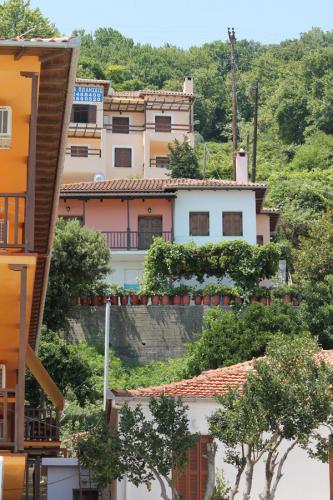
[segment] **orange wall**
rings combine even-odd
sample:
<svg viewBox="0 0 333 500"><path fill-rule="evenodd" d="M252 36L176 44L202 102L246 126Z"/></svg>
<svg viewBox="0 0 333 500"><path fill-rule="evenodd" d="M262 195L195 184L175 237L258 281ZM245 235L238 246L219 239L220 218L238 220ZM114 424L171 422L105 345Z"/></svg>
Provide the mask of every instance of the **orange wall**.
<svg viewBox="0 0 333 500"><path fill-rule="evenodd" d="M20 76L20 72L25 71L29 71L40 72L40 63L37 56L23 56L19 60L15 61L13 56L9 56L0 55L0 105L5 106L11 106L12 110L12 143L10 149L0 149L1 181L0 192L21 192L26 190L27 167L27 163L29 140L29 123L31 103L31 79Z"/></svg>

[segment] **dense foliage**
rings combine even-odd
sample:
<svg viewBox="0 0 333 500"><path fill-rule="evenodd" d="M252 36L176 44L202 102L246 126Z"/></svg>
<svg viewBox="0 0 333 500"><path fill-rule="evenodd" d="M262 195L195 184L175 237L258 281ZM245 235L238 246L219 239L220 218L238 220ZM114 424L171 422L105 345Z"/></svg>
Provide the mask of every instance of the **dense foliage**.
<svg viewBox="0 0 333 500"><path fill-rule="evenodd" d="M24 38L44 37L46 38L55 36L59 33L55 26L50 20L43 16L39 8L32 8L30 0L7 0L0 4L0 33L2 38L12 38L20 36Z"/></svg>
<svg viewBox="0 0 333 500"><path fill-rule="evenodd" d="M176 139L168 145L169 151L169 161L168 168L170 171L170 177L175 178L185 178L196 179L201 177L200 172L198 160L188 140L186 138L182 143Z"/></svg>
<svg viewBox="0 0 333 500"><path fill-rule="evenodd" d="M300 313L289 304L277 301L270 306L264 306L260 304L249 305L243 309L227 312L219 308L212 308L205 313L203 329L196 342L187 346L187 352L185 357L184 370L188 378L199 374L203 371L231 365L263 355L268 342L276 335L296 336L307 330L306 324L302 320Z"/></svg>
<svg viewBox="0 0 333 500"><path fill-rule="evenodd" d="M109 270L110 262L110 251L102 234L98 231L92 230L81 226L78 220L67 220L59 218L56 225L49 279L44 318L45 325L50 329L56 331L67 326L66 318L72 301L79 296L93 290L102 280Z"/></svg>
<svg viewBox="0 0 333 500"><path fill-rule="evenodd" d="M218 399L221 405L209 419L211 435L224 445L224 461L235 466L235 481L227 497L232 500L240 494L244 500L250 500L253 496L252 488L254 475L257 485L261 477L262 491L260 496L261 500L273 500L276 496L276 491L283 474L283 466L290 452L297 446L307 449L310 455L327 461L328 440L320 436L318 429L322 426L331 427L333 410L330 388L333 380L333 372L323 361L319 362L314 356L318 349L316 342L309 336L302 336L286 338L278 335L269 344L266 358L254 362L254 370L249 372L241 394L238 389L231 390L226 394ZM258 464L264 460L265 470Z"/></svg>
<svg viewBox="0 0 333 500"><path fill-rule="evenodd" d="M205 244L198 246L193 242L186 244L180 244L165 242L160 238L155 238L147 253L144 266L143 288L157 293L160 288L165 286L172 280L196 277L199 282L203 281L205 276L214 277L221 279L229 277L233 280L235 284L246 290L252 289L261 279L270 278L278 272L278 263L281 253L279 246L272 243L260 246L250 244L242 240L223 241L217 244Z"/></svg>

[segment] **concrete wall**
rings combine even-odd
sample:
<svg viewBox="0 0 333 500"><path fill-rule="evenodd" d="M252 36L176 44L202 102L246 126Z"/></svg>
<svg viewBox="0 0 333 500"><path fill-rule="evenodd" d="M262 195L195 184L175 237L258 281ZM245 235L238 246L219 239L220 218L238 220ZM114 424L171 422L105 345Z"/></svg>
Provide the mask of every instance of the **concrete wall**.
<svg viewBox="0 0 333 500"><path fill-rule="evenodd" d="M329 472L328 465L308 457L305 451L298 447L289 455L283 470L283 476L278 487L275 500L316 500L329 498ZM204 435L209 434L207 419L219 405L213 400L207 400L203 401L197 400L188 401L184 399L189 408L190 429L194 432L199 432ZM125 480L118 484L117 500L157 500L161 499L160 487L157 481L152 481L152 487L150 493L144 485L137 488L129 482ZM251 499L257 499L263 490L265 471L263 462L259 462L256 467L251 495ZM221 444L217 452L215 463L218 470L223 469L225 480L233 484L235 476L235 468L223 462L224 451ZM145 414L149 419L149 412L146 401L140 400ZM241 494L244 483L241 481L240 492L236 495L235 500L241 500ZM135 405L138 401L130 403L131 407ZM283 451L287 448L285 444ZM325 434L324 429L321 434Z"/></svg>
<svg viewBox="0 0 333 500"><path fill-rule="evenodd" d="M126 362L146 363L155 360L163 360L180 357L184 352L184 344L194 340L196 333L200 332L202 328L203 315L207 307L203 306L129 306L123 307L111 306L111 321L110 344L118 356ZM90 344L102 343L104 339L104 317L105 311L104 307L73 307L70 316L70 331L67 338L73 342L84 341Z"/></svg>
<svg viewBox="0 0 333 500"><path fill-rule="evenodd" d="M257 235L262 235L263 237L263 243L265 244L270 242L270 219L269 215L261 214L257 214L256 218L257 228Z"/></svg>
<svg viewBox="0 0 333 500"><path fill-rule="evenodd" d="M209 243L207 242L217 243L223 240L243 239L249 243L256 244L256 220L255 193L252 191L241 191L231 190L229 191L197 190L188 191L178 190L175 206L175 223L174 227L175 241L178 243L185 243L192 239L198 244ZM229 237L223 236L222 225L222 211L235 211L243 213L243 237ZM190 237L189 226L189 213L193 211L206 211L210 213L210 236Z"/></svg>

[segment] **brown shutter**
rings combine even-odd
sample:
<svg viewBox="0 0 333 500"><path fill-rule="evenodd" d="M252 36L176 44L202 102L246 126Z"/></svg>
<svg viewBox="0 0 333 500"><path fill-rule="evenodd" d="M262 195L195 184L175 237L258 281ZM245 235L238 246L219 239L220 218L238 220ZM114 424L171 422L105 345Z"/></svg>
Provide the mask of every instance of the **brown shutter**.
<svg viewBox="0 0 333 500"><path fill-rule="evenodd" d="M155 116L155 131L158 132L171 132L171 117L169 116Z"/></svg>
<svg viewBox="0 0 333 500"><path fill-rule="evenodd" d="M207 444L211 441L211 436L205 435L200 437L196 447L192 448L188 451L188 462L183 472L174 474L173 479L176 490L183 500L204 500L204 497L208 476Z"/></svg>
<svg viewBox="0 0 333 500"><path fill-rule="evenodd" d="M117 167L121 167L130 168L132 165L132 150L129 148L115 148L115 159L114 166Z"/></svg>
<svg viewBox="0 0 333 500"><path fill-rule="evenodd" d="M223 212L223 235L226 236L241 236L243 235L243 231L242 212Z"/></svg>
<svg viewBox="0 0 333 500"><path fill-rule="evenodd" d="M190 236L208 236L209 234L209 212L190 212Z"/></svg>
<svg viewBox="0 0 333 500"><path fill-rule="evenodd" d="M89 105L88 108L88 123L96 123L97 119L97 109L96 105Z"/></svg>
<svg viewBox="0 0 333 500"><path fill-rule="evenodd" d="M113 117L112 120L112 132L115 133L124 133L128 134L129 132L129 118L127 117Z"/></svg>
<svg viewBox="0 0 333 500"><path fill-rule="evenodd" d="M71 157L88 157L88 146L71 146Z"/></svg>

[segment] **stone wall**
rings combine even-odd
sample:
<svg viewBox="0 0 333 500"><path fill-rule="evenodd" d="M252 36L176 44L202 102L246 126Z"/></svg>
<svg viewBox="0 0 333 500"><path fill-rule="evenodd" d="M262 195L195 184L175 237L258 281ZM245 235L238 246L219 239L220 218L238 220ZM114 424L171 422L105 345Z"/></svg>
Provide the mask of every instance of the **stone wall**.
<svg viewBox="0 0 333 500"><path fill-rule="evenodd" d="M185 343L192 342L197 334L202 329L203 315L208 306L111 306L111 320L110 343L117 356L126 362L146 363L155 360L163 360L183 356ZM74 343L84 341L90 344L104 344L104 329L105 307L73 307L69 318L70 330L67 339Z"/></svg>

